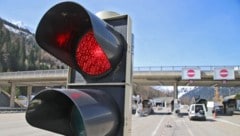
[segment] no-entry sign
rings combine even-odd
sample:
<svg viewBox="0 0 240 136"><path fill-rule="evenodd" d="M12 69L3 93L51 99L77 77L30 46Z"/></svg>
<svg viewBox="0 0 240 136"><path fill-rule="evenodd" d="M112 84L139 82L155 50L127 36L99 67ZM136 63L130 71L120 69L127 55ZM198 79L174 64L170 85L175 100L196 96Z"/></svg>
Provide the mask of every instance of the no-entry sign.
<svg viewBox="0 0 240 136"><path fill-rule="evenodd" d="M228 70L226 69L221 69L220 72L220 76L225 78L226 77L228 76Z"/></svg>
<svg viewBox="0 0 240 136"><path fill-rule="evenodd" d="M182 71L182 79L185 80L202 79L201 78L201 73L199 68L197 67L193 67L189 68L183 68Z"/></svg>
<svg viewBox="0 0 240 136"><path fill-rule="evenodd" d="M187 72L187 76L190 77L194 77L195 76L195 72L194 69L189 69Z"/></svg>
<svg viewBox="0 0 240 136"><path fill-rule="evenodd" d="M214 71L214 80L234 80L235 79L234 68L230 67L225 67L221 68L215 68Z"/></svg>

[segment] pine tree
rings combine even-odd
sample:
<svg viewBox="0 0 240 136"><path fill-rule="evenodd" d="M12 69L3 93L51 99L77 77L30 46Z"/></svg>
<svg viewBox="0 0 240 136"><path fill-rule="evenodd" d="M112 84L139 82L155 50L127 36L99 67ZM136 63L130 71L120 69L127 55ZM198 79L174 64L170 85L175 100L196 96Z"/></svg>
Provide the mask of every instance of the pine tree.
<svg viewBox="0 0 240 136"><path fill-rule="evenodd" d="M26 56L26 49L23 41L22 40L21 44L17 45L19 46L19 50L18 55L19 56L18 59L18 66L19 66L18 70L22 71L26 70L25 62Z"/></svg>
<svg viewBox="0 0 240 136"><path fill-rule="evenodd" d="M2 29L3 25L3 23L1 19L0 21L0 29Z"/></svg>

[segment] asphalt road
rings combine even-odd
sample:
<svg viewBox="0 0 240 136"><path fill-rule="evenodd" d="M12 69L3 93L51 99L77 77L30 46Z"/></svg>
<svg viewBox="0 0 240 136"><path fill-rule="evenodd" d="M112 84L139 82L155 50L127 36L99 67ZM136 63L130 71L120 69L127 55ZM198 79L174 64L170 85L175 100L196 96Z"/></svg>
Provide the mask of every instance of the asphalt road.
<svg viewBox="0 0 240 136"><path fill-rule="evenodd" d="M207 121L190 121L188 118L186 113L181 116L178 116L174 114L170 115L159 113L155 113L155 114L143 117L132 115L132 130L131 135L134 136L240 136L240 115L226 116L219 116L214 120L210 115L207 119ZM32 127L25 121L25 113L13 113L9 114L0 114L0 136L57 136L57 134L53 133L43 130Z"/></svg>
<svg viewBox="0 0 240 136"><path fill-rule="evenodd" d="M144 117L133 116L132 131L132 136L239 136L240 134L240 115L228 116L217 116L217 118L213 118L212 116L208 116L206 121L190 121L188 118L187 113L184 113L179 116L175 114L171 115L168 115L157 113L156 114Z"/></svg>
<svg viewBox="0 0 240 136"><path fill-rule="evenodd" d="M25 113L11 113L7 114L0 114L0 136L58 136L57 134L53 133L47 131L32 127L25 121Z"/></svg>

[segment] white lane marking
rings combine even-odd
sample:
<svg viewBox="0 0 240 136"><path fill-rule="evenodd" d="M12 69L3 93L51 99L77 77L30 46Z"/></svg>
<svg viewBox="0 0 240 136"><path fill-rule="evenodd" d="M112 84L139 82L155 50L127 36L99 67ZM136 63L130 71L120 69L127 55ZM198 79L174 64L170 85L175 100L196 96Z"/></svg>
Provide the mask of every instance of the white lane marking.
<svg viewBox="0 0 240 136"><path fill-rule="evenodd" d="M240 124L237 124L226 120L220 119L216 119L216 120L221 122L230 124L235 126L240 127Z"/></svg>
<svg viewBox="0 0 240 136"><path fill-rule="evenodd" d="M162 116L164 117L162 118L161 119L157 126L153 132L151 136L155 136L158 130L166 116Z"/></svg>
<svg viewBox="0 0 240 136"><path fill-rule="evenodd" d="M184 118L184 122L183 120L185 127L186 125L187 130L190 135L190 136L194 136L194 135L191 130L186 123L186 120Z"/></svg>

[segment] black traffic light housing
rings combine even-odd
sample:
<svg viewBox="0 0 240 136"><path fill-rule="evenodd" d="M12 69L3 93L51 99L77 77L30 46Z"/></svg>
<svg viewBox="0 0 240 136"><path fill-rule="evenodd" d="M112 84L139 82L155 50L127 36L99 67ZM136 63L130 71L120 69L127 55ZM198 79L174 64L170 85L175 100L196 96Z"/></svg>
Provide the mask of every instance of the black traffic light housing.
<svg viewBox="0 0 240 136"><path fill-rule="evenodd" d="M119 136L128 134L131 126L131 112L130 108L132 85L132 43L131 22L128 15L116 15L102 19L100 19L80 5L73 2L63 2L52 7L42 18L38 26L36 34L36 40L41 47L60 60L69 65L69 72L67 89L60 89L52 88L43 90L37 95L33 99L30 103L26 113L26 121L33 126L65 135L85 135L90 136L100 135ZM78 82L81 74L87 83Z"/></svg>
<svg viewBox="0 0 240 136"><path fill-rule="evenodd" d="M122 35L115 31L110 25L103 21L80 5L72 2L65 2L57 5L51 8L43 17L38 26L36 34L36 39L38 43L42 48L46 50L51 54L79 72L87 77L92 78L100 77L105 75L115 68L122 58L124 46L126 46L126 43L123 38ZM95 46L83 46L89 43L93 44L96 43L100 47L98 51ZM101 50L104 52L102 57L97 58L93 56L92 59L88 59L93 55L97 56L101 55ZM94 52L100 52L99 54L90 54L89 50L97 50ZM95 65L96 69L95 71L90 69L91 65Z"/></svg>
<svg viewBox="0 0 240 136"><path fill-rule="evenodd" d="M119 121L119 110L114 100L107 94L103 92L98 90L88 89L83 90L67 89L47 89L38 94L33 100L29 106L26 118L31 125L58 133L66 135L115 135L118 130L117 126ZM91 127L84 127L89 126Z"/></svg>

